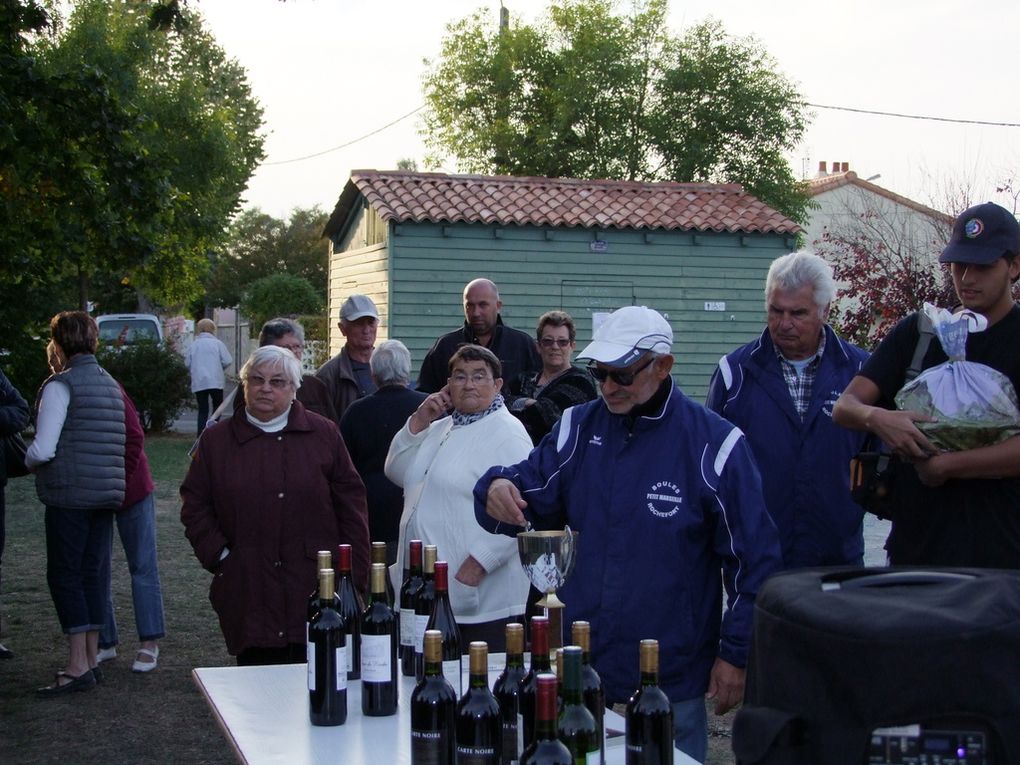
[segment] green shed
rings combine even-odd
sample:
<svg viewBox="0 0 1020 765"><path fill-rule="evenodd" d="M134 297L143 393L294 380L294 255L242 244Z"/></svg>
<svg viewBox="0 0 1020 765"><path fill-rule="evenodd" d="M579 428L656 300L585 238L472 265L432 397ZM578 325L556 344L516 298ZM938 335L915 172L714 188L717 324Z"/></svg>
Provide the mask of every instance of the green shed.
<svg viewBox="0 0 1020 765"><path fill-rule="evenodd" d="M469 280L482 276L494 281L500 290L504 323L530 333L543 312L556 308L572 314L578 328L578 349L589 341L598 316L625 305L646 305L664 314L676 334L674 378L689 395L701 399L720 356L759 334L764 324L764 280L771 260L794 249L800 226L732 184L685 184L504 177L364 170L352 173L323 232L330 240L329 273L330 353L336 354L344 341L335 324L342 301L351 293L368 294L380 310L379 339L398 338L411 350L414 375L433 340L463 324L462 289Z"/></svg>

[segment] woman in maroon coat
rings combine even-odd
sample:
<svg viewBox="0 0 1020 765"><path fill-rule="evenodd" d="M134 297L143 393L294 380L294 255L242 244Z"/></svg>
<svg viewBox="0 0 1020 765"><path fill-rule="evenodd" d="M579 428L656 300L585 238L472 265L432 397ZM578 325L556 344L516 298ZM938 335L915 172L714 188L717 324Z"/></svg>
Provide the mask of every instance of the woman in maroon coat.
<svg viewBox="0 0 1020 765"><path fill-rule="evenodd" d="M181 519L199 562L215 575L208 596L218 616L229 653L237 657L238 665L305 662L305 622L307 597L316 587L317 552L348 542L353 548L353 575L363 591L368 581L370 550L364 487L351 461L335 423L306 410L294 397L301 380L300 366L291 352L274 345L257 348L240 371L246 405L243 412L204 430L181 490L183 502Z"/></svg>

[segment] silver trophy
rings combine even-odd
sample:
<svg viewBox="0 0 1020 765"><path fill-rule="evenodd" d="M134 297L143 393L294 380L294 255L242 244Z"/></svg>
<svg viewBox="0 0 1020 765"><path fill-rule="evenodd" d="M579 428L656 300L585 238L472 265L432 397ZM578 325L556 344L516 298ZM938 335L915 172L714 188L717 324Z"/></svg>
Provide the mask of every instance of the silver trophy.
<svg viewBox="0 0 1020 765"><path fill-rule="evenodd" d="M576 558L578 532L571 530L568 525L564 530L537 531L531 530L519 533L517 537L520 560L525 573L536 588L545 595L536 603L545 609L550 622L550 651L563 646L562 611L564 605L555 592L563 585L573 568Z"/></svg>

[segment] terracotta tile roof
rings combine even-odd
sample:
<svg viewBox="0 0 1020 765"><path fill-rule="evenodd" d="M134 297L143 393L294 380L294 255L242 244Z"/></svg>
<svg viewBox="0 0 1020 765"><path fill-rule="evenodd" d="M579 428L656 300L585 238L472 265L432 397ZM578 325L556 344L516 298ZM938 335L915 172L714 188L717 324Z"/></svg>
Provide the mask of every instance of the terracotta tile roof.
<svg viewBox="0 0 1020 765"><path fill-rule="evenodd" d="M853 171L847 171L807 180L807 194L812 197L850 185L866 190L940 221L944 222L951 226L956 219L952 216L929 207L891 191L861 178Z"/></svg>
<svg viewBox="0 0 1020 765"><path fill-rule="evenodd" d="M323 234L334 235L345 225L359 196L363 196L382 218L399 222L468 223L577 227L619 228L793 234L801 230L797 224L748 194L738 184L701 184L653 183L553 178L462 175L392 171L358 170L352 172Z"/></svg>

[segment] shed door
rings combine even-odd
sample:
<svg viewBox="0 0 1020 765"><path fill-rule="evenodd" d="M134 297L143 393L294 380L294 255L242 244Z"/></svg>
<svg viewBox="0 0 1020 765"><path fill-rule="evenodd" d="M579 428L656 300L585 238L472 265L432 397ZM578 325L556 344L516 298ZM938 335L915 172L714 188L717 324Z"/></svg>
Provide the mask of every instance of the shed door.
<svg viewBox="0 0 1020 765"><path fill-rule="evenodd" d="M564 280L561 284L561 308L573 317L577 331L577 345L579 349L591 340L593 328L593 316L597 314L607 314L623 306L634 305L636 300L634 283L630 281L586 281Z"/></svg>

